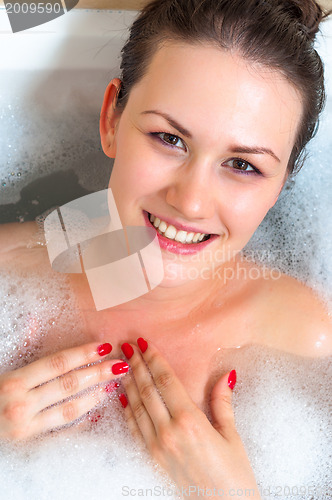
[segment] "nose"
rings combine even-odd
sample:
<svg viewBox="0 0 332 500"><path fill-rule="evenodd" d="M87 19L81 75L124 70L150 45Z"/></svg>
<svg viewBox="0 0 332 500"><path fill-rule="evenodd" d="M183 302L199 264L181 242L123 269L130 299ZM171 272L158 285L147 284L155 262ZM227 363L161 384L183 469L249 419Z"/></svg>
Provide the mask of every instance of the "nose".
<svg viewBox="0 0 332 500"><path fill-rule="evenodd" d="M183 166L174 173L174 177L167 189L166 198L166 202L171 206L175 208L177 212L187 220L204 219L213 218L215 208L213 182L209 166L201 163L192 161Z"/></svg>

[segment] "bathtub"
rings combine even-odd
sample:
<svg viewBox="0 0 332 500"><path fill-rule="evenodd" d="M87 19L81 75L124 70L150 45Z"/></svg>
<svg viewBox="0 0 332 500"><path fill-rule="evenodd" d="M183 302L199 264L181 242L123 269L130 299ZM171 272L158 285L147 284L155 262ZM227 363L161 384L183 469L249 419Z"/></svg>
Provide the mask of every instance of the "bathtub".
<svg viewBox="0 0 332 500"><path fill-rule="evenodd" d="M0 9L0 42L2 50L0 62L0 223L32 220L38 215L53 207L107 187L112 165L101 149L98 130L99 114L105 88L111 78L119 75L119 52L127 35L127 28L137 13L129 11L95 11L75 9L56 20L24 32L12 34L4 7ZM267 493L263 498L310 499L311 478L318 478L313 499L331 498L327 487L328 459L331 443L331 432L320 423L326 421L326 404L331 390L316 387L307 374L328 376L328 364L324 362L305 362L270 350L250 347L230 353L223 365L227 370L239 365L240 380L234 402L238 428L247 448L259 481ZM318 47L326 66L328 100L319 132L309 148L310 156L305 166L296 179L288 183L277 204L270 212L248 245L247 251L301 279L317 290L331 304L332 282L332 227L331 206L332 179L330 161L332 154L332 21L325 24ZM16 449L0 450L1 494L4 498L76 499L101 498L118 500L121 496L139 495L139 488L145 489L147 470L139 452L125 446L125 432L120 424L107 423L92 432L76 436L55 435L47 442L42 440L22 457ZM0 320L0 337L10 345L9 334L16 335L18 317L7 321L14 309L6 306ZM109 467L119 476L117 493L109 492L113 479ZM19 284L27 298L33 287L28 282ZM17 297L10 298L10 285L4 295L16 305ZM149 475L149 484L159 486L158 480ZM165 489L163 496L155 491L155 496L172 498ZM110 440L113 435L121 436L115 444ZM126 463L134 459L134 465L128 469ZM313 395L317 400L306 399L306 394ZM284 431L281 438L275 425ZM258 459L257 446L261 454Z"/></svg>
<svg viewBox="0 0 332 500"><path fill-rule="evenodd" d="M13 34L4 8L0 8L0 40L2 51L0 66L0 149L1 153L0 176L0 223L21 220L30 220L40 213L56 204L61 204L107 186L111 164L102 152L98 132L98 119L104 91L110 79L119 75L119 53L127 33L127 27L135 16L133 11L91 11L75 9L65 15L39 27Z"/></svg>

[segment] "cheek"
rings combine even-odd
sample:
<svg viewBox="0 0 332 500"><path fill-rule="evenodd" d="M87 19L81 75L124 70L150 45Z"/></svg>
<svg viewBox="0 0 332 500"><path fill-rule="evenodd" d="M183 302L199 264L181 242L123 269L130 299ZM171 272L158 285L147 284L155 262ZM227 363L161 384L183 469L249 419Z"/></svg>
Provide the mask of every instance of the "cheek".
<svg viewBox="0 0 332 500"><path fill-rule="evenodd" d="M139 180L143 177L148 178L149 173L146 168L149 163L146 148L141 136L137 132L135 128L131 125L126 116L123 116L118 129L116 139L116 157L114 165L114 172L118 178L118 176L124 177L128 181L135 181Z"/></svg>
<svg viewBox="0 0 332 500"><path fill-rule="evenodd" d="M227 228L230 236L240 237L242 236L246 238L251 236L260 224L272 205L278 192L278 189L264 189L258 186L250 186L246 185L230 193L227 202L220 204L219 211L221 219Z"/></svg>
<svg viewBox="0 0 332 500"><path fill-rule="evenodd" d="M156 169L149 169L147 163L147 159L143 160L143 156L139 157L126 153L118 157L117 157L110 180L110 188L112 186L121 192L121 196L126 197L129 193L134 201L138 197L153 193L155 193L160 187L156 173Z"/></svg>
<svg viewBox="0 0 332 500"><path fill-rule="evenodd" d="M154 194L160 190L167 182L167 173L169 169L169 165L163 165L159 156L153 152L137 134L133 134L129 139L129 135L123 140L123 136L119 135L117 145L117 153L110 181L110 187L116 186L118 190L122 186L124 197L126 192L130 191L136 198L141 195L150 194Z"/></svg>

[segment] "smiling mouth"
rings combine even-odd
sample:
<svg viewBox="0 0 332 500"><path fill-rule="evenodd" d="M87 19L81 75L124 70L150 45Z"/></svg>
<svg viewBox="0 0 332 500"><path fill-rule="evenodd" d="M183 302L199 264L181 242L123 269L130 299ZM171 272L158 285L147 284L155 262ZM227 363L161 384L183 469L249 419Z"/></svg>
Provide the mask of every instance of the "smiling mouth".
<svg viewBox="0 0 332 500"><path fill-rule="evenodd" d="M155 228L159 234L165 237L170 240L189 245L201 243L207 240L211 237L211 234L197 233L193 232L189 232L182 230L177 229L174 225L171 225L160 219L152 214L148 213L148 216L151 223Z"/></svg>

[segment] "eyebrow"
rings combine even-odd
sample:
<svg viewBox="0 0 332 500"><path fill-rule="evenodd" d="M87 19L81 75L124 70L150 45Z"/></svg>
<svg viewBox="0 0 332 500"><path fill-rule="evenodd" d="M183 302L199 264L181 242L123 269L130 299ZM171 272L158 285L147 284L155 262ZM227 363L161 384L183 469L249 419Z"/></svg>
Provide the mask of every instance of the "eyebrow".
<svg viewBox="0 0 332 500"><path fill-rule="evenodd" d="M274 158L279 164L281 161L278 157L270 148L255 146L236 145L232 145L230 148L231 153L236 154L236 153L251 154L267 154ZM183 135L188 138L192 138L192 134L172 117L166 113L156 110L147 110L140 113L143 115L149 114L153 114L158 115L164 118L170 125L176 129Z"/></svg>
<svg viewBox="0 0 332 500"><path fill-rule="evenodd" d="M185 136L185 137L192 138L192 134L185 128L182 126L168 114L160 111L154 110L146 110L148 111L144 111L140 114L146 115L144 114L154 114L158 115L162 117L173 127L178 130L181 134Z"/></svg>
<svg viewBox="0 0 332 500"><path fill-rule="evenodd" d="M264 147L258 147L254 146L252 147L239 145L235 145L230 148L231 152L237 154L235 153L254 154L267 154L274 158L278 163L281 163L281 161L278 157L271 149Z"/></svg>

